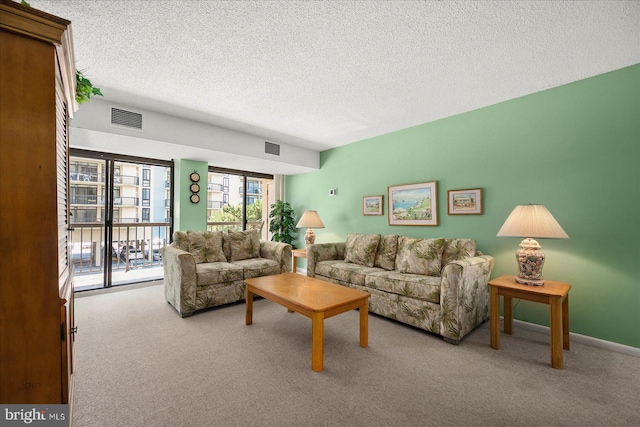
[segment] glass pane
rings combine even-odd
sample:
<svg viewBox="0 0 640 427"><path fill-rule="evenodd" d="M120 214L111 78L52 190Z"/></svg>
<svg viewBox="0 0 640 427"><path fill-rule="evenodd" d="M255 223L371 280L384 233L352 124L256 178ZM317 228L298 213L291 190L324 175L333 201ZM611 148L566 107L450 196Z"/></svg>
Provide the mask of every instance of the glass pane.
<svg viewBox="0 0 640 427"><path fill-rule="evenodd" d="M160 249L169 244L170 232L169 213L171 168L163 166L154 166L115 161L115 167L119 172L114 183L114 209L113 240L112 245L114 257L112 269L112 285L159 279L163 278L162 263Z"/></svg>
<svg viewBox="0 0 640 427"><path fill-rule="evenodd" d="M74 230L71 234L71 252L72 266L74 270L74 290L103 287L103 270L102 266L104 245L104 204L105 172L106 162L102 160L90 159L70 156L69 175L69 189L70 221ZM85 282L90 278L89 285Z"/></svg>
<svg viewBox="0 0 640 427"><path fill-rule="evenodd" d="M207 188L207 207L208 229L212 231L243 230L243 205L246 204L246 219L247 229L260 229L262 233L262 238L266 239L267 229L263 226L268 216L267 209L263 200L263 190L266 186L266 181L272 181L254 177L214 172L209 172ZM247 194L244 194L244 182L245 178L247 182Z"/></svg>

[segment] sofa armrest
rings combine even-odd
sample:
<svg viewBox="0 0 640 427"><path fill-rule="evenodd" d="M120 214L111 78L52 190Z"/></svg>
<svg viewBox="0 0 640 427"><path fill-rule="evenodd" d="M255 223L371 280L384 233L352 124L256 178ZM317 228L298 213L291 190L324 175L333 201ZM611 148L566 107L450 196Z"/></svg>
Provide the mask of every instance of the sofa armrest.
<svg viewBox="0 0 640 427"><path fill-rule="evenodd" d="M171 246L167 246L162 249L165 299L178 310L182 317L187 316L195 311L196 303L196 265L194 256L190 253Z"/></svg>
<svg viewBox="0 0 640 427"><path fill-rule="evenodd" d="M490 293L488 283L496 260L488 254L460 260L452 261L443 268L442 275L440 299L441 315L441 334L447 341L457 344L469 331L489 318L489 309Z"/></svg>
<svg viewBox="0 0 640 427"><path fill-rule="evenodd" d="M261 240L260 243L260 257L273 260L279 263L280 267L280 272L283 273L291 272L292 266L292 245L280 242Z"/></svg>
<svg viewBox="0 0 640 427"><path fill-rule="evenodd" d="M343 260L345 256L345 252L346 242L339 242L335 243L314 244L307 247L307 276L311 277L315 277L315 266L318 262L330 260Z"/></svg>

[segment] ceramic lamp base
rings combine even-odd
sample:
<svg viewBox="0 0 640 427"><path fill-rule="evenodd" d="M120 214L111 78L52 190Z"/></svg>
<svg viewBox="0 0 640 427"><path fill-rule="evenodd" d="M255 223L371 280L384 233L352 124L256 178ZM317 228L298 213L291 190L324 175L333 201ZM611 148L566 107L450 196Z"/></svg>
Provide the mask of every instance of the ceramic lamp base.
<svg viewBox="0 0 640 427"><path fill-rule="evenodd" d="M544 280L540 279L540 280L525 279L518 277L515 278L516 282L518 283L535 286L541 286L544 284Z"/></svg>
<svg viewBox="0 0 640 427"><path fill-rule="evenodd" d="M315 235L314 231L310 228L308 228L304 237L306 245L309 245L314 243L315 241Z"/></svg>
<svg viewBox="0 0 640 427"><path fill-rule="evenodd" d="M521 248L516 253L516 257L518 264L519 272L516 278L516 282L529 285L540 286L544 284L544 281L542 275L542 269L545 260L545 256L540 249L542 248L537 241L531 238L528 238L523 240L519 246Z"/></svg>

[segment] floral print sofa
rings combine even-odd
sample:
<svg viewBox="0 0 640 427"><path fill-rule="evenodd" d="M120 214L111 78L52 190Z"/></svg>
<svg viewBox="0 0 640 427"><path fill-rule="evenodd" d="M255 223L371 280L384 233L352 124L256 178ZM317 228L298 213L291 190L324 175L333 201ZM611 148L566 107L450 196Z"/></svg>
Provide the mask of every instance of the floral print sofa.
<svg viewBox="0 0 640 427"><path fill-rule="evenodd" d="M261 240L257 230L246 231L210 232L195 231L177 232L173 233L173 244L162 249L165 298L183 317L191 316L195 311L240 300L245 298L245 290L244 279L290 272L292 263L291 244Z"/></svg>
<svg viewBox="0 0 640 427"><path fill-rule="evenodd" d="M393 235L365 234L349 233L345 242L310 245L307 250L307 275L342 285L370 292L369 311L441 335L447 342L458 344L465 335L489 318L489 281L495 262L494 258L476 251L476 243L473 239L417 238Z"/></svg>

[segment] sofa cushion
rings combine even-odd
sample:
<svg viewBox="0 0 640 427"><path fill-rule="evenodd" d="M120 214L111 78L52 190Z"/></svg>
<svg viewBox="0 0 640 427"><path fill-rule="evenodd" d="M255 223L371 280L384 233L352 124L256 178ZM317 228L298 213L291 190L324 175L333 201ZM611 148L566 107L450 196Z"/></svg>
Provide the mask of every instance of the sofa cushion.
<svg viewBox="0 0 640 427"><path fill-rule="evenodd" d="M234 264L223 262L218 262L214 263L206 263L196 264L196 286L206 286L215 284L239 281L243 281L243 271L242 267Z"/></svg>
<svg viewBox="0 0 640 427"><path fill-rule="evenodd" d="M431 302L436 303L440 303L440 296L441 278L432 276L417 274L400 273L396 271L385 271L381 272L371 272L366 276L365 283L366 287L375 289L399 295Z"/></svg>
<svg viewBox="0 0 640 427"><path fill-rule="evenodd" d="M172 246L184 251L189 252L190 246L188 232L177 231L173 233L172 240Z"/></svg>
<svg viewBox="0 0 640 427"><path fill-rule="evenodd" d="M442 254L444 247L444 238L432 239L434 238L425 238L423 239L400 236L398 240L398 251L396 261L396 270L401 273L420 274L430 276L440 276Z"/></svg>
<svg viewBox="0 0 640 427"><path fill-rule="evenodd" d="M233 261L233 264L243 267L244 273L244 279L280 274L280 267L279 262L270 259L260 258L253 258L237 261Z"/></svg>
<svg viewBox="0 0 640 427"><path fill-rule="evenodd" d="M377 249L380 239L380 234L368 234L348 233L346 242L345 253L345 261L368 267L373 267Z"/></svg>
<svg viewBox="0 0 640 427"><path fill-rule="evenodd" d="M365 279L366 275L376 272L385 271L379 268L367 267L340 260L334 260L330 261L322 261L317 263L315 269L316 275L333 278L340 281L362 286L365 286Z"/></svg>
<svg viewBox="0 0 640 427"><path fill-rule="evenodd" d="M189 251L194 257L196 264L202 263L219 262L226 262L227 260L222 249L222 232L212 232L208 231L200 232L188 231L187 233L189 240Z"/></svg>
<svg viewBox="0 0 640 427"><path fill-rule="evenodd" d="M442 257L442 269L450 262L455 260L459 260L476 256L476 241L472 239L445 239L444 249Z"/></svg>
<svg viewBox="0 0 640 427"><path fill-rule="evenodd" d="M384 235L386 236L381 236L374 262L374 267L380 267L386 270L394 270L398 244L398 235Z"/></svg>
<svg viewBox="0 0 640 427"><path fill-rule="evenodd" d="M235 261L254 258L258 258L260 255L260 239L259 230L248 230L246 231L228 231L228 239L230 251L230 261Z"/></svg>

